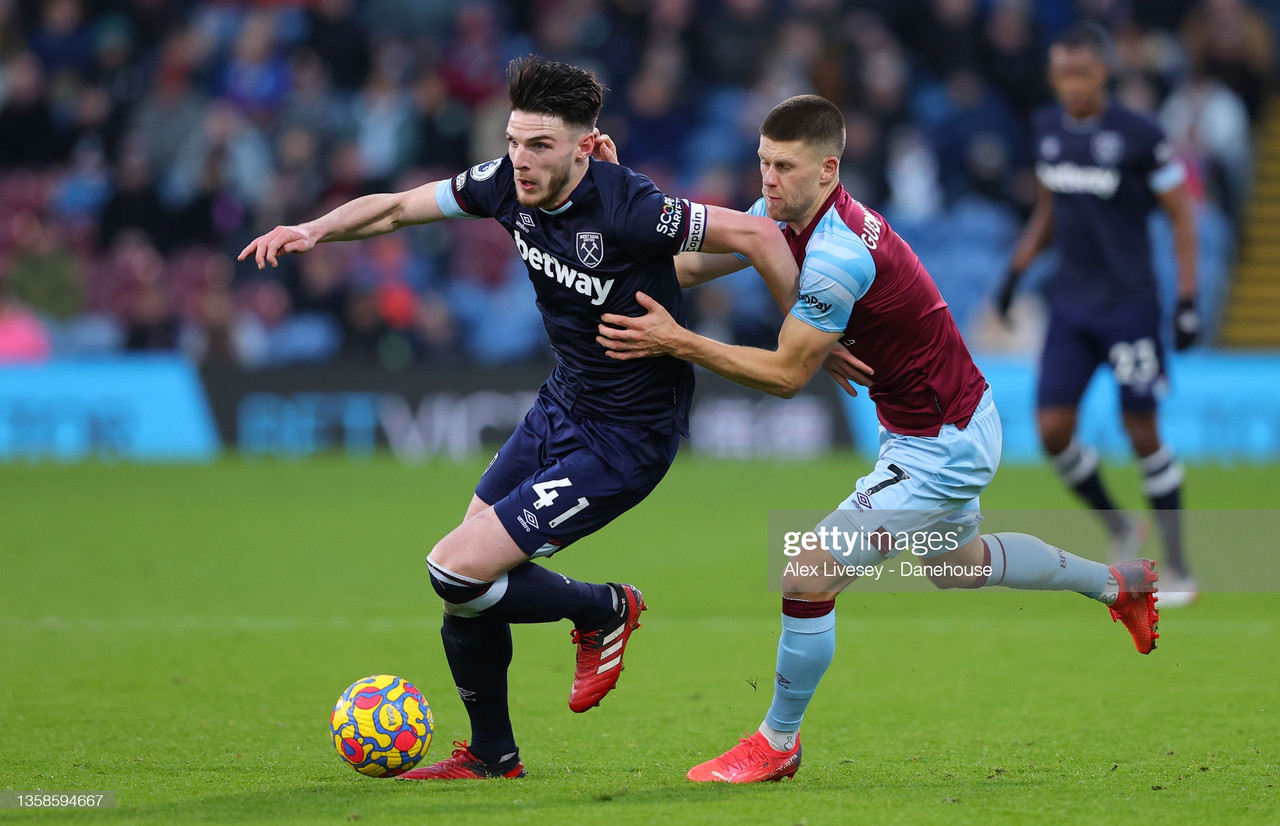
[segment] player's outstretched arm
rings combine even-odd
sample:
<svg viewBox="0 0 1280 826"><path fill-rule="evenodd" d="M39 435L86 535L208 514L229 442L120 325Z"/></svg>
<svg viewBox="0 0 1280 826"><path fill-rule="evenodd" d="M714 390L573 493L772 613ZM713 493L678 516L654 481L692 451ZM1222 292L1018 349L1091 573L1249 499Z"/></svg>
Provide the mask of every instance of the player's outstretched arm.
<svg viewBox="0 0 1280 826"><path fill-rule="evenodd" d="M1038 188L1037 202L1027 223L1018 241L995 300L998 316L1003 319L1007 317L1017 283L1025 269L1031 265L1039 254L1049 246L1053 239L1053 225L1054 209L1052 193L1042 183Z"/></svg>
<svg viewBox="0 0 1280 826"><path fill-rule="evenodd" d="M284 254L303 254L322 242L356 240L387 233L408 225L422 224L440 220L445 217L436 200L435 193L438 182L433 182L408 191L367 195L355 199L310 222L294 226L279 226L250 242L238 256L241 262L252 255L259 269L278 266L278 256Z"/></svg>
<svg viewBox="0 0 1280 826"><path fill-rule="evenodd" d="M699 335L678 325L663 306L640 291L635 298L646 311L644 316L632 317L615 314L603 314L597 340L614 359L625 360L663 355L671 355L700 365L724 377L748 387L785 398L794 397L816 372L842 334L824 332L791 315L787 316L780 331L778 348L773 351L750 347L730 345Z"/></svg>
<svg viewBox="0 0 1280 826"><path fill-rule="evenodd" d="M1192 202L1185 185L1181 184L1158 195L1158 201L1162 209L1168 214L1172 226L1177 268L1177 300L1173 319L1175 349L1181 351L1193 345L1199 336L1201 324L1196 302L1197 294L1197 272L1198 243Z"/></svg>
<svg viewBox="0 0 1280 826"><path fill-rule="evenodd" d="M706 237L702 245L702 253L742 253L759 273L779 306L785 310L793 304L796 296L799 271L790 249L776 223L765 217L750 215L722 207L708 206Z"/></svg>

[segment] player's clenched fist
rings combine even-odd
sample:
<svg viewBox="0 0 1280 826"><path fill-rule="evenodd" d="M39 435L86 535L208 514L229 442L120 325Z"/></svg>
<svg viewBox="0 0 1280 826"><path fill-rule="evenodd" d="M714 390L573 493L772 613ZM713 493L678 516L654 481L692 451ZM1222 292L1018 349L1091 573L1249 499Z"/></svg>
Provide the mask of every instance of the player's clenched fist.
<svg viewBox="0 0 1280 826"><path fill-rule="evenodd" d="M301 226L277 226L276 228L250 242L239 255L237 260L242 261L252 255L259 270L267 264L274 268L278 266L278 256L282 254L302 254L313 248L316 242L310 233Z"/></svg>

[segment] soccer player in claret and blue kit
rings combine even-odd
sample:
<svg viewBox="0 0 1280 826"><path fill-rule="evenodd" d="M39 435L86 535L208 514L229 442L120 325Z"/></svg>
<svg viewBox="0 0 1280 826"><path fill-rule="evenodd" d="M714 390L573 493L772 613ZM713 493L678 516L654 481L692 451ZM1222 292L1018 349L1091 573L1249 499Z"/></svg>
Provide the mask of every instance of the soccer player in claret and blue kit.
<svg viewBox="0 0 1280 826"><path fill-rule="evenodd" d="M1030 590L1073 591L1109 606L1112 619L1123 621L1140 653L1152 652L1158 638L1154 562L1139 558L1111 566L1079 557L1022 532L979 533L979 496L995 475L1001 453L1002 425L990 389L968 351L945 301L915 254L880 215L851 197L840 184L839 163L845 144L844 116L833 103L807 94L779 103L762 123L759 150L763 196L749 212L776 220L800 267L799 284L773 350L729 345L692 333L648 295L636 296L647 312L642 318L605 314L598 341L620 360L673 356L693 362L741 384L784 397L793 396L822 365L838 376L846 392L857 392L849 381L868 386L882 427L877 464L820 524L816 534L870 537L874 541L801 545L782 575L782 615L772 704L759 729L719 756L690 769L690 780L744 783L777 780L794 775L801 762L800 724L806 709L835 652L835 597L859 575L908 549L921 558L927 577L939 588L1005 587ZM703 252L676 258L682 284L704 281L744 267L739 257Z"/></svg>
<svg viewBox="0 0 1280 826"><path fill-rule="evenodd" d="M1172 225L1178 272L1172 336L1175 349L1182 350L1195 343L1200 326L1196 305L1196 237L1191 202L1184 183L1185 173L1158 124L1109 100L1107 89L1110 46L1106 31L1085 22L1063 32L1049 49L1049 79L1059 103L1036 113L1033 126L1039 196L997 296L997 311L1006 318L1020 274L1051 243L1060 259L1045 288L1051 315L1040 360L1037 402L1040 440L1061 478L1104 520L1111 535L1111 560L1132 556L1146 540L1146 525L1118 511L1099 474L1097 452L1076 438L1078 405L1091 378L1101 363L1109 363L1119 389L1122 419L1144 476L1143 487L1160 527L1166 550L1166 569L1162 578L1162 608L1188 604L1199 594L1183 555L1181 521L1183 469L1158 432L1157 404L1167 387L1161 309L1146 222L1157 204L1168 214Z"/></svg>
<svg viewBox="0 0 1280 826"><path fill-rule="evenodd" d="M795 282L796 265L775 226L767 219L667 196L645 177L592 156L611 143L595 129L604 89L591 72L531 55L509 66L510 116L507 125L507 155L404 193L364 195L307 224L278 227L251 242L239 257L275 267L281 254L304 253L320 242L363 239L408 226L447 219L494 218L511 234L534 287L557 364L530 411L481 477L461 524L436 544L427 559L432 586L444 601L442 636L447 661L471 722L472 740L458 742L450 758L400 775L405 779L456 779L523 776L508 706L507 672L512 656L511 623L573 622L578 661L568 704L575 713L595 707L617 682L626 645L645 607L641 591L630 584L578 582L531 561L554 553L600 528L644 499L666 473L686 430L693 378L691 365L673 358L623 363L610 358L594 339L602 314L641 315L635 296L641 290L681 321L686 316L672 257L681 251L739 252L775 283Z"/></svg>

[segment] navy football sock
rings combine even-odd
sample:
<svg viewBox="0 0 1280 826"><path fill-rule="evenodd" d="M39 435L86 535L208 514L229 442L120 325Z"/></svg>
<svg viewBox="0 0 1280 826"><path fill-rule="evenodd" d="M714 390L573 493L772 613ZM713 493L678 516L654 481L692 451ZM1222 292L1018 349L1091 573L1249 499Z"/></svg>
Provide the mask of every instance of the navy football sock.
<svg viewBox="0 0 1280 826"><path fill-rule="evenodd" d="M470 719L472 735L469 747L472 753L487 763L513 765L518 756L508 708L507 671L512 655L512 644L509 624L486 617L461 617L445 614L441 630L444 650L456 686Z"/></svg>
<svg viewBox="0 0 1280 826"><path fill-rule="evenodd" d="M1117 535L1127 529L1128 525L1124 517L1116 508L1114 502L1105 488L1098 472L1098 460L1096 451L1089 447L1080 445L1074 438L1065 450L1052 457L1054 465L1064 482L1071 486L1080 498L1098 513L1112 535Z"/></svg>
<svg viewBox="0 0 1280 826"><path fill-rule="evenodd" d="M1139 460L1145 476L1143 487L1153 509L1164 540L1167 564L1178 576L1186 576L1188 571L1182 549L1181 503L1181 491L1184 474L1183 466L1177 461L1169 447L1165 446L1155 453Z"/></svg>
<svg viewBox="0 0 1280 826"><path fill-rule="evenodd" d="M518 566L496 581L486 594L468 605L492 619L517 623L546 623L568 618L579 628L593 628L604 624L617 610L614 591L609 585L577 581L531 561Z"/></svg>

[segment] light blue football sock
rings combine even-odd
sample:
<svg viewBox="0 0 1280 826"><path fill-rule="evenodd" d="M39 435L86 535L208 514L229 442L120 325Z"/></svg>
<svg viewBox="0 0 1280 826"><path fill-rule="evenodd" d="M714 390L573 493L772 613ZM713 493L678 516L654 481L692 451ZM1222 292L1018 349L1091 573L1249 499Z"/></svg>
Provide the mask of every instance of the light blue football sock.
<svg viewBox="0 0 1280 826"><path fill-rule="evenodd" d="M835 648L835 609L823 616L802 618L783 615L781 636L779 640L773 700L765 719L767 725L780 732L797 731L807 707L823 675L832 661Z"/></svg>
<svg viewBox="0 0 1280 826"><path fill-rule="evenodd" d="M1034 536L1021 533L1002 532L982 536L990 556L991 572L986 585L997 585L1024 590L1059 590L1074 591L1103 602L1114 602L1116 587L1107 565L1080 557L1048 544Z"/></svg>

